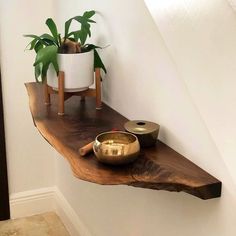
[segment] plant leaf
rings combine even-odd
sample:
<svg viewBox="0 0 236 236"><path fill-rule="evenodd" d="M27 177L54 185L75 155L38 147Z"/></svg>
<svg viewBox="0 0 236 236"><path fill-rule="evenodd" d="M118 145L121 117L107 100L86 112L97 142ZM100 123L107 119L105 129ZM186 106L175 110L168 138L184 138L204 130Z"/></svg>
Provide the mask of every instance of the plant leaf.
<svg viewBox="0 0 236 236"><path fill-rule="evenodd" d="M34 66L42 62L43 64L47 64L45 63L50 62L56 57L57 53L57 47L53 45L46 47L39 50L36 57L36 62L35 60Z"/></svg>
<svg viewBox="0 0 236 236"><path fill-rule="evenodd" d="M82 24L87 21L86 20L86 19L81 16L76 16L72 18L72 20L76 20L78 22Z"/></svg>
<svg viewBox="0 0 236 236"><path fill-rule="evenodd" d="M87 19L87 22L92 23L96 23L96 21L89 19Z"/></svg>
<svg viewBox="0 0 236 236"><path fill-rule="evenodd" d="M67 39L68 38L68 34L71 23L73 19L73 18L70 19L65 22L65 31L64 38Z"/></svg>
<svg viewBox="0 0 236 236"><path fill-rule="evenodd" d="M104 72L107 73L107 71L98 53L96 49L94 49L94 71L95 69L95 68L99 68L103 69Z"/></svg>
<svg viewBox="0 0 236 236"><path fill-rule="evenodd" d="M54 42L57 43L57 42L54 37L51 36L51 35L44 33L46 34L41 35L40 38L49 40Z"/></svg>
<svg viewBox="0 0 236 236"><path fill-rule="evenodd" d="M84 30L80 30L79 38L80 38L81 45L84 45L86 41L88 33L87 35L87 32Z"/></svg>
<svg viewBox="0 0 236 236"><path fill-rule="evenodd" d="M102 49L102 47L94 45L95 44L85 44L84 47L86 50L86 51L90 51L94 49L98 49L96 48Z"/></svg>
<svg viewBox="0 0 236 236"><path fill-rule="evenodd" d="M43 82L45 78L50 64L52 63L55 70L58 75L59 69L59 67L57 61L57 50L58 50L57 46L52 45L41 49L37 52L36 59L34 65L36 67L35 70L35 76L39 77L40 74ZM41 66L38 66L39 65Z"/></svg>
<svg viewBox="0 0 236 236"><path fill-rule="evenodd" d="M46 21L46 25L47 25L50 31L51 32L54 39L57 45L59 46L59 42L58 35L57 27L55 23L52 19L53 18L48 18Z"/></svg>
<svg viewBox="0 0 236 236"><path fill-rule="evenodd" d="M75 31L71 33L75 36L74 37L72 41L78 42L78 41L80 37L80 33L81 35L80 31L81 30L77 31Z"/></svg>
<svg viewBox="0 0 236 236"><path fill-rule="evenodd" d="M86 23L82 25L81 30L86 32L89 36L90 38L91 36L90 25L87 23Z"/></svg>
<svg viewBox="0 0 236 236"><path fill-rule="evenodd" d="M38 78L39 78L42 73L42 71L43 63L40 63L36 65L35 68L35 72L34 70L36 82L40 82Z"/></svg>
<svg viewBox="0 0 236 236"><path fill-rule="evenodd" d="M43 48L43 44L39 41L35 44L34 49L36 53L39 51L39 50Z"/></svg>
<svg viewBox="0 0 236 236"><path fill-rule="evenodd" d="M47 75L48 67L49 69L49 64L44 64L42 67L41 80L43 83L45 80Z"/></svg>
<svg viewBox="0 0 236 236"><path fill-rule="evenodd" d="M72 41L78 42L78 39L80 39L80 40L81 45L84 45L87 39L88 33L85 29L80 29L82 30L70 32L68 35L68 38L73 35L74 39L73 37Z"/></svg>
<svg viewBox="0 0 236 236"><path fill-rule="evenodd" d="M32 34L28 34L26 35L22 35L25 37L30 37L36 39L36 38L40 40L41 39L40 36L39 36Z"/></svg>
<svg viewBox="0 0 236 236"><path fill-rule="evenodd" d="M58 76L59 70L59 66L57 62L57 58L56 60L53 60L52 63L55 70Z"/></svg>
<svg viewBox="0 0 236 236"><path fill-rule="evenodd" d="M76 16L71 18L65 22L65 33L64 37L66 40L69 36L68 37L69 33L69 30L72 20L75 20L82 24L83 22L83 17L81 16Z"/></svg>
<svg viewBox="0 0 236 236"><path fill-rule="evenodd" d="M81 41L82 46L86 41L88 34L90 38L91 37L90 24L88 23L96 23L96 22L90 19L95 13L95 11L87 11L82 15L84 16L76 16L72 18L67 21L66 20L65 27L65 34L64 38L66 39L70 36L72 35L76 36L77 40L75 41L77 41L79 37ZM74 33L79 31L74 31L70 33L69 34L69 30L71 23L74 20L81 24L81 28L80 31L82 31L81 35L82 36L78 37L78 33Z"/></svg>
<svg viewBox="0 0 236 236"><path fill-rule="evenodd" d="M85 11L83 15L83 17L88 18L88 19L95 15L96 12L93 10L89 11Z"/></svg>
<svg viewBox="0 0 236 236"><path fill-rule="evenodd" d="M73 40L70 38L70 36L74 36L75 34L79 34L80 32L80 30L76 31L73 31L68 34L68 39L72 40L72 41L77 41L73 39Z"/></svg>
<svg viewBox="0 0 236 236"><path fill-rule="evenodd" d="M52 36L48 34L44 34L40 36L35 35L31 34L32 35L24 35L24 37L29 37L34 39L26 46L26 50L27 48L30 50L35 49L36 52L37 50L37 48L34 48L39 46L39 44L46 46L50 45L54 45L56 44L55 40ZM27 47L29 47L30 44L30 48Z"/></svg>
<svg viewBox="0 0 236 236"><path fill-rule="evenodd" d="M46 47L47 43L43 41L40 37L40 36L35 35L31 34L27 35L24 35L24 37L29 37L34 39L28 44L26 48L30 45L31 45L30 49L32 46L32 42L33 44L33 48L34 46L35 45L37 41L39 41L44 45L45 45Z"/></svg>
<svg viewBox="0 0 236 236"><path fill-rule="evenodd" d="M59 47L60 47L62 42L61 38L61 34L59 32L58 37L59 43Z"/></svg>
<svg viewBox="0 0 236 236"><path fill-rule="evenodd" d="M103 69L104 72L107 73L107 71L104 64L103 63L101 58L98 53L96 49L98 48L102 49L102 47L97 46L93 44L87 44L83 46L83 50L87 52L93 50L94 50L94 71L95 69L95 68L99 68Z"/></svg>
<svg viewBox="0 0 236 236"><path fill-rule="evenodd" d="M26 47L26 50L28 48L28 50L32 50L35 46L38 41L37 39L33 39ZM30 44L30 48L27 47L29 47L29 46Z"/></svg>

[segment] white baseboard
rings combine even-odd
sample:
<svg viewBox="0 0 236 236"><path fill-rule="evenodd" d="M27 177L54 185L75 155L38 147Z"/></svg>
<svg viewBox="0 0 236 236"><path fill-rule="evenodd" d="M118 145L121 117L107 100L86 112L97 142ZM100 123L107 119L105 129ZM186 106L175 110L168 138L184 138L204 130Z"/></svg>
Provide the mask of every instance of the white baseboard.
<svg viewBox="0 0 236 236"><path fill-rule="evenodd" d="M11 217L12 219L24 217L39 214L50 211L54 211L55 207L54 205L54 201L55 189L52 187L48 188L45 188L28 191L16 193L10 195L10 207Z"/></svg>
<svg viewBox="0 0 236 236"><path fill-rule="evenodd" d="M87 228L82 222L79 217L71 206L57 187L51 187L49 188L45 188L28 191L12 194L10 196L10 205L11 217L12 219L24 217L39 214L46 212L53 211L57 213L60 218L67 229L71 236L91 236L91 234Z"/></svg>
<svg viewBox="0 0 236 236"><path fill-rule="evenodd" d="M61 219L64 224L69 232L71 236L92 236L88 229L78 216L74 210L65 198L58 188L56 188L55 191L56 208L56 212Z"/></svg>

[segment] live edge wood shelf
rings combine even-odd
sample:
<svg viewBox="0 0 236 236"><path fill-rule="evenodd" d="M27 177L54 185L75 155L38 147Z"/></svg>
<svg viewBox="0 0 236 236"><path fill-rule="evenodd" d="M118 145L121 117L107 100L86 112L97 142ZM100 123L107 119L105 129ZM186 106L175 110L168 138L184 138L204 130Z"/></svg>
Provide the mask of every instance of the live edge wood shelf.
<svg viewBox="0 0 236 236"><path fill-rule="evenodd" d="M56 95L52 97L51 106L45 106L43 95L43 85L35 83L27 83L26 86L30 100L30 108L35 125L44 138L62 155L67 159L75 176L83 180L104 185L128 185L138 187L160 190L176 191L177 192L183 191L202 199L208 199L220 197L221 193L221 182L181 155L160 141L158 141L155 147L151 148L142 149L140 158L132 164L115 167L102 164L97 161L93 154L81 158L78 153L78 149L88 143L94 140L97 134L114 129L123 130L123 125L127 119L103 103L103 110L96 110L95 98L86 98L86 102L80 102L78 97L72 97L65 102L65 116L57 116L57 102Z"/></svg>

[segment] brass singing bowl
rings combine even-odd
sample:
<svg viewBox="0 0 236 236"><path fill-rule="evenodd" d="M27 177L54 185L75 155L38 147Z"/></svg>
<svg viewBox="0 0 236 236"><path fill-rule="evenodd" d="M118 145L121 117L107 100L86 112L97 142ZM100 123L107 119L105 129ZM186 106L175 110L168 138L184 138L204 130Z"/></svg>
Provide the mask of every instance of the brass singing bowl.
<svg viewBox="0 0 236 236"><path fill-rule="evenodd" d="M115 131L113 132L106 132L98 135L95 140L93 147L94 152L98 160L104 163L109 164L116 165L125 164L129 163L133 161L139 156L140 148L139 142L136 136L130 133L119 131Z"/></svg>

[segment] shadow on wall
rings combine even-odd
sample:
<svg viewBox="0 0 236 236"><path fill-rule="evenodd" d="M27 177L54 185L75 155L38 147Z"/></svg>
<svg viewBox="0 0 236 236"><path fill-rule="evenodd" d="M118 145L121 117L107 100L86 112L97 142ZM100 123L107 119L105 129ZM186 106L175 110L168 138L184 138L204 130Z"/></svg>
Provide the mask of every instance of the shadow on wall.
<svg viewBox="0 0 236 236"><path fill-rule="evenodd" d="M74 190L70 193L67 192L68 196L72 193L77 202L88 202L91 204L77 204L74 209L79 212L84 212L83 218L89 220L87 223L92 226L92 232L101 229L107 229L103 232L122 232L122 235L135 235L133 230L138 230L137 235L153 235L153 232L158 232L163 235L175 235L177 231L183 235L193 235L194 227L196 231L196 235L207 235L205 230L212 232L218 232L218 235L225 235L225 226L221 223L225 221L225 215L229 214L231 206L223 204L226 201L232 202L233 199L223 199L229 195L224 189L224 195L220 198L205 201L194 197L184 193L180 193L143 189L126 186L102 186L77 180ZM233 228L233 224L229 228L229 233ZM167 220L169 224L167 228L162 226L167 225ZM98 216L95 212L103 213ZM234 217L234 213L230 217ZM70 171L68 167L68 174Z"/></svg>

